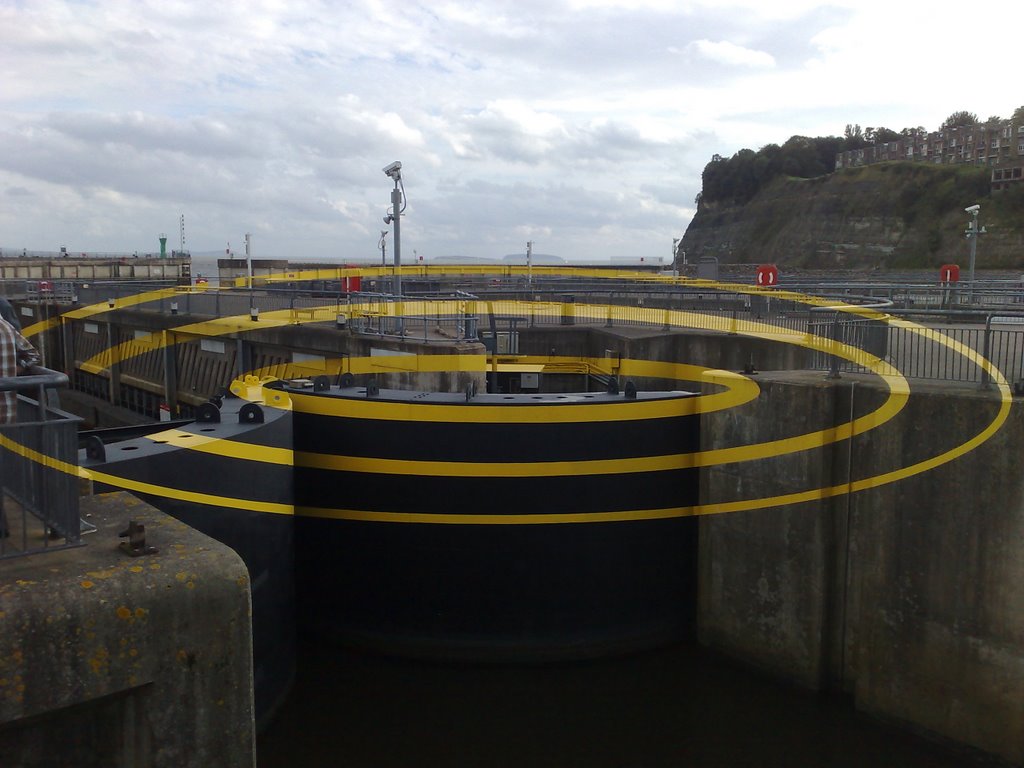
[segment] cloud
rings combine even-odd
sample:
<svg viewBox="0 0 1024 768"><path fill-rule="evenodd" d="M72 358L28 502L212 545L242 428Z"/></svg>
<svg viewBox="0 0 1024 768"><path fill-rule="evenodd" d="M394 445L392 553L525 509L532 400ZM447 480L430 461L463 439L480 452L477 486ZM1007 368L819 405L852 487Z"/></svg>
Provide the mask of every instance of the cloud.
<svg viewBox="0 0 1024 768"><path fill-rule="evenodd" d="M703 39L692 42L687 48L688 51L694 51L700 56L715 62L731 66L758 68L770 68L775 66L775 59L768 53L748 48L726 41L715 42Z"/></svg>
<svg viewBox="0 0 1024 768"><path fill-rule="evenodd" d="M944 49L965 60L982 57L993 70L1013 70L1012 49L991 47L984 36L962 36L954 25L873 0L768 4L754 0L496 0L406 4L399 13L378 0L253 0L243 5L153 0L117 4L42 0L0 4L0 185L0 247L47 247L58 241L79 250L142 250L186 214L190 247L212 251L253 231L260 253L298 259L373 256L392 186L379 170L394 159L403 161L409 205L402 238L421 253L505 254L534 237L539 251L565 256L664 253L690 220L702 170L712 155L783 142L792 134L840 133L845 125L930 125L963 107L984 115L1012 111L1004 81L954 70L906 88L906 77ZM1013 12L1009 2L994 0L993 14Z"/></svg>

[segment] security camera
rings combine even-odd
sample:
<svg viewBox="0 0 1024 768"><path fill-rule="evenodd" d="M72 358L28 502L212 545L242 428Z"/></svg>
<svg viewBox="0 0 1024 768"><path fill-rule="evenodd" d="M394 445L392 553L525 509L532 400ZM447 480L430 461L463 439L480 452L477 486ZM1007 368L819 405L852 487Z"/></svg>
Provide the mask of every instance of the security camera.
<svg viewBox="0 0 1024 768"><path fill-rule="evenodd" d="M383 216L383 220L386 225L390 225L393 221L393 215L389 214L384 217Z"/></svg>
<svg viewBox="0 0 1024 768"><path fill-rule="evenodd" d="M399 173L401 169L402 165L400 161L396 161L383 168L383 172L390 177L395 178Z"/></svg>
<svg viewBox="0 0 1024 768"><path fill-rule="evenodd" d="M980 205L976 204L965 208L965 212L972 213L976 213L980 211Z"/></svg>

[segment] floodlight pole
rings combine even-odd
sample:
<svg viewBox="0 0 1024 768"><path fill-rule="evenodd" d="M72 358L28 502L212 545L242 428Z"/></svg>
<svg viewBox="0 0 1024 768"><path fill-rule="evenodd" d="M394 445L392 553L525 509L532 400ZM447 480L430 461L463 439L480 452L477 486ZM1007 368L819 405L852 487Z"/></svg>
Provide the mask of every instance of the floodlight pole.
<svg viewBox="0 0 1024 768"><path fill-rule="evenodd" d="M528 289L532 290L533 285L532 280L532 253L533 241L528 241L526 255L527 255L528 283Z"/></svg>
<svg viewBox="0 0 1024 768"><path fill-rule="evenodd" d="M393 230L394 240L393 253L395 273L394 274L394 293L399 300L402 296L401 277L400 271L401 265L400 236L400 224L402 193L399 187L399 177L397 172L394 177L394 188L391 195L391 199L393 216Z"/></svg>
<svg viewBox="0 0 1024 768"><path fill-rule="evenodd" d="M251 234L245 233L245 247L247 274L247 279L249 291L249 296L250 314L251 316L254 305L253 282L253 273L251 253Z"/></svg>
<svg viewBox="0 0 1024 768"><path fill-rule="evenodd" d="M970 243L969 280L973 292L975 277L975 270L977 243L979 233L978 218L980 209L976 209L972 211L972 218L967 233Z"/></svg>

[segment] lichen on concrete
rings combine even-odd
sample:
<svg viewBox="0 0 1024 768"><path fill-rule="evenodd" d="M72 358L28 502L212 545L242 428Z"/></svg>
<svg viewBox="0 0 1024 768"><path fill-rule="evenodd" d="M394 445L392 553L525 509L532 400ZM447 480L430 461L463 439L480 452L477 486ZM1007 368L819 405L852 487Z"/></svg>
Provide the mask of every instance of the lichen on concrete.
<svg viewBox="0 0 1024 768"><path fill-rule="evenodd" d="M82 511L99 530L86 538L86 547L0 562L0 765L73 764L77 766L251 766L255 764L249 579L245 566L235 552L128 495L118 493L82 498ZM147 543L159 548L158 554L134 558L120 551L118 535L132 519L146 525Z"/></svg>

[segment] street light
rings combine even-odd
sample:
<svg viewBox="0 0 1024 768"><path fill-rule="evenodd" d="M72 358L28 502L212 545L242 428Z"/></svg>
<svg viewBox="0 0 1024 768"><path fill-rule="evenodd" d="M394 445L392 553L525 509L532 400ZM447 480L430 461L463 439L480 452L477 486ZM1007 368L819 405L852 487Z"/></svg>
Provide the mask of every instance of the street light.
<svg viewBox="0 0 1024 768"><path fill-rule="evenodd" d="M380 247L382 258L382 268L386 266L386 236L388 233L387 229L380 232L380 238L378 244L379 249Z"/></svg>
<svg viewBox="0 0 1024 768"><path fill-rule="evenodd" d="M395 268L394 285L394 292L399 299L402 294L400 269L401 265L400 244L400 218L405 209L404 190L401 173L401 162L395 161L381 170L394 181L394 188L391 194L391 212L384 217L384 223L393 225L394 238L394 264Z"/></svg>
<svg viewBox="0 0 1024 768"><path fill-rule="evenodd" d="M526 253L527 257L527 279L528 289L532 290L533 285L532 280L532 255L533 241L528 241L526 245L527 249Z"/></svg>
<svg viewBox="0 0 1024 768"><path fill-rule="evenodd" d="M965 233L970 243L969 280L973 292L975 276L975 270L977 243L978 236L987 232L984 227L979 229L978 224L978 218L981 206L976 204L963 209L972 215L972 219L968 224L968 228Z"/></svg>

